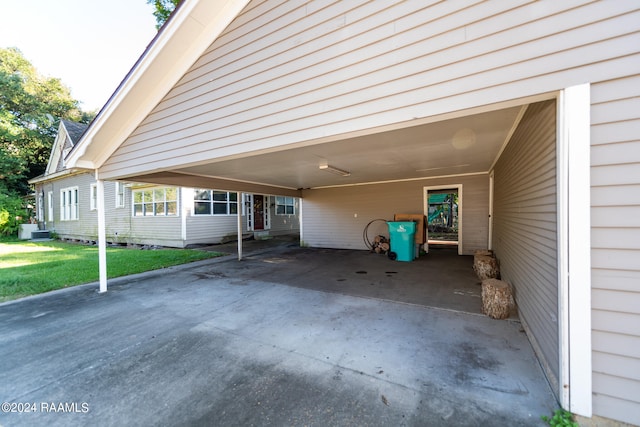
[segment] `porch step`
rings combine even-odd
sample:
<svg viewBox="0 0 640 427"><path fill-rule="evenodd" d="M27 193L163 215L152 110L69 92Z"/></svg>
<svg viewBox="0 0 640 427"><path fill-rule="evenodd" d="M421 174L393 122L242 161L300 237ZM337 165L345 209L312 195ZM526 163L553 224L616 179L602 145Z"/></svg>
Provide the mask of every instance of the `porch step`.
<svg viewBox="0 0 640 427"><path fill-rule="evenodd" d="M50 231L48 230L39 230L35 231L31 231L31 238L32 240L39 239L49 239L50 237Z"/></svg>
<svg viewBox="0 0 640 427"><path fill-rule="evenodd" d="M270 235L268 230L264 230L260 231L254 231L253 236L255 240L267 240L273 238Z"/></svg>

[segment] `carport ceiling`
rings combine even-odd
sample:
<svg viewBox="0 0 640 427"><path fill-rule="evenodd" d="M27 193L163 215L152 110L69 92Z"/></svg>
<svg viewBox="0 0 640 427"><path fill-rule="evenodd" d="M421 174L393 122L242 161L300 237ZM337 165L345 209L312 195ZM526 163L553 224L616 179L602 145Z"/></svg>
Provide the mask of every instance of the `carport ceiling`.
<svg viewBox="0 0 640 427"><path fill-rule="evenodd" d="M263 154L176 169L172 171L182 174L249 182L293 189L310 188L461 174L487 172L493 163L518 120L521 106L383 132ZM323 162L340 169L350 172L350 176L340 176L318 168Z"/></svg>

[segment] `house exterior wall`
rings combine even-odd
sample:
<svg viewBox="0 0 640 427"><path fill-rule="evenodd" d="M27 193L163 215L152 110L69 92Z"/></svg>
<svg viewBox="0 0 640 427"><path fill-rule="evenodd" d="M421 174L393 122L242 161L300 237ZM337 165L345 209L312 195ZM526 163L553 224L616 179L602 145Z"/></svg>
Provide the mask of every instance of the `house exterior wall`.
<svg viewBox="0 0 640 427"><path fill-rule="evenodd" d="M300 211L300 198L294 198L294 208L295 212L293 215L287 214L276 214L275 206L273 206L274 201L274 196L271 196L271 204L270 208L271 216L271 228L268 234L275 236L293 234L299 234L300 230L300 219L299 215Z"/></svg>
<svg viewBox="0 0 640 427"><path fill-rule="evenodd" d="M613 1L462 2L308 2L300 1L251 3L203 55L99 171L104 177L145 172L149 167L162 168L205 161L205 157L218 158L302 142L309 142L387 125L396 125L413 120L557 91L586 82L592 83L592 240L593 414L640 424L639 360L638 247L638 155L638 74L640 70L640 12L637 2L629 0ZM303 238L318 246L355 247L365 220L354 218L355 206L345 194L362 199L353 189L305 190L304 212L305 229ZM331 206L339 220L330 240L324 208ZM363 200L370 218L392 214L386 207L371 207Z"/></svg>
<svg viewBox="0 0 640 427"><path fill-rule="evenodd" d="M132 191L136 189L161 187L138 187L124 186L124 206L116 206L116 182L106 181L104 186L105 196L106 236L109 243L155 245L173 247L184 247L194 244L214 244L237 238L237 215L192 215L193 205L193 189L179 188L179 214L175 216L133 216L133 202ZM60 238L84 241L98 241L97 211L91 209L91 186L97 182L91 173L79 173L37 184L36 193L44 192L43 221L45 228L56 233ZM299 233L299 200L296 198L296 215L275 215L275 207L271 206L271 224L270 235L294 234ZM77 186L79 198L78 218L64 221L60 219L60 190ZM48 194L53 191L53 220L49 220L49 207ZM247 233L247 225L246 216L242 215L243 233ZM184 219L187 238L183 238L182 227Z"/></svg>
<svg viewBox="0 0 640 427"><path fill-rule="evenodd" d="M376 219L393 220L395 213L412 214L424 214L424 187L462 184L462 205L460 221L461 241L464 254L472 254L476 249L487 249L488 231L489 174L462 176L366 185L307 190L303 190L303 234L301 238L305 244L314 247L367 250L363 237L363 231L369 222ZM378 234L389 235L388 229L384 223L372 224L368 233L370 240Z"/></svg>
<svg viewBox="0 0 640 427"><path fill-rule="evenodd" d="M224 243L224 242L237 239L237 215L193 215L193 190L184 188L183 190L186 195L185 199L187 239L186 240L186 245L209 243ZM270 222L270 227L267 231L269 236L274 236L292 234L298 234L300 229L299 210L300 200L295 197L295 211L294 215L277 215L275 205L275 196L264 195L269 198ZM244 206L241 214L242 232L245 237L253 232L248 229L248 225L246 213L248 206Z"/></svg>
<svg viewBox="0 0 640 427"><path fill-rule="evenodd" d="M45 205L43 211L45 218L44 224L46 229L56 232L60 237L65 238L83 240L95 240L97 237L97 217L90 212L90 190L91 184L96 182L92 174L86 173L72 175L44 183L36 187L36 193L44 192L44 201ZM70 220L61 220L61 190L67 188L73 188L78 187L78 218ZM48 193L52 191L53 199L53 218L49 218L49 206Z"/></svg>
<svg viewBox="0 0 640 427"><path fill-rule="evenodd" d="M592 323L593 405L594 413L610 418L618 419L636 425L640 425L640 139L640 73L631 76L598 83L591 86L591 201Z"/></svg>
<svg viewBox="0 0 640 427"><path fill-rule="evenodd" d="M556 104L553 100L530 105L496 165L494 171L494 209L493 214L494 228L493 241L495 253L500 265L501 278L512 285L520 316L556 394L559 394L559 353L557 237L556 154Z"/></svg>
<svg viewBox="0 0 640 427"><path fill-rule="evenodd" d="M418 1L400 2L308 2L300 0L284 2L274 7L273 2L251 3L216 40L99 171L104 178L146 170L168 168L177 162L186 164L367 129L558 90L587 81L597 82L620 77L639 67L640 14L634 1L587 3L581 1L512 3L495 1L474 4L451 2L426 3Z"/></svg>
<svg viewBox="0 0 640 427"><path fill-rule="evenodd" d="M189 209L187 220L187 236L186 245L205 244L215 244L237 239L237 215L196 216L192 215ZM247 232L246 221L246 217L242 215L242 230L243 234Z"/></svg>
<svg viewBox="0 0 640 427"><path fill-rule="evenodd" d="M237 239L237 215L193 215L194 199L194 193L193 189L187 188L183 188L183 196L184 210L186 217L186 245L209 244L214 243L214 244ZM243 234L247 232L246 216L242 214L242 230Z"/></svg>

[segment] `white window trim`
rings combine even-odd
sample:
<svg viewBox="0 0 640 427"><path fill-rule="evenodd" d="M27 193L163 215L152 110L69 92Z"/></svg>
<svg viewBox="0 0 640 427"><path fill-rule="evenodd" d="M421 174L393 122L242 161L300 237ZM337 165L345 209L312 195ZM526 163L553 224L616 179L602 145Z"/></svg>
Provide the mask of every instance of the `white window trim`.
<svg viewBox="0 0 640 427"><path fill-rule="evenodd" d="M242 193L237 192L220 190L212 189L203 189L197 188L193 190L193 203L192 216L202 217L213 216L219 217L224 216L236 216L238 213L232 213L230 208L232 204L238 204L237 211L242 203L243 214L244 216L244 204L240 200L240 194ZM200 213L196 213L196 202L207 202L211 204L211 213L205 214ZM197 191L209 191L211 199L207 200L196 200L195 195ZM226 203L226 214L218 214L214 213L213 205L217 204L221 204ZM227 197L225 202L220 201L218 202L213 201L213 192L217 192L226 193ZM237 194L235 202L230 200L230 194L234 194L233 193Z"/></svg>
<svg viewBox="0 0 640 427"><path fill-rule="evenodd" d="M54 202L53 191L49 191L47 194L47 200L48 216L47 220L50 222L54 222L54 209L53 204Z"/></svg>
<svg viewBox="0 0 640 427"><path fill-rule="evenodd" d="M274 196L275 198L275 214L278 216L294 216L296 213L296 198L291 196ZM278 201L279 199L283 199L287 202L287 199L291 199L292 203L291 204L285 203L279 203ZM285 213L278 213L278 207L280 206L284 206L285 208ZM286 207L287 207L292 205L293 209L293 213L286 213Z"/></svg>
<svg viewBox="0 0 640 427"><path fill-rule="evenodd" d="M119 182L115 182L115 208L124 208L126 204L126 188L124 183Z"/></svg>
<svg viewBox="0 0 640 427"><path fill-rule="evenodd" d="M74 187L70 187L64 188L60 190L60 206L61 210L60 215L60 221L71 221L79 219L79 191L77 186Z"/></svg>
<svg viewBox="0 0 640 427"><path fill-rule="evenodd" d="M180 193L181 195L180 188L174 187L158 187L154 188L147 188L135 190L134 189L131 193L132 202L131 207L131 213L132 217L139 218L147 218L170 217L172 218L180 216ZM153 196L152 197L152 201L149 202L143 201L142 205L144 211L144 204L150 203L154 205L157 203L163 202L165 205L165 212L166 210L166 204L169 202L176 202L176 214L170 214L168 213L159 215L154 211L152 215L135 215L135 209L137 205L140 205L140 203L135 204L135 194L139 192L144 192L146 191L151 191ZM176 200L167 200L166 195L166 190L170 188L176 188ZM164 199L161 201L155 201L155 191L164 189Z"/></svg>

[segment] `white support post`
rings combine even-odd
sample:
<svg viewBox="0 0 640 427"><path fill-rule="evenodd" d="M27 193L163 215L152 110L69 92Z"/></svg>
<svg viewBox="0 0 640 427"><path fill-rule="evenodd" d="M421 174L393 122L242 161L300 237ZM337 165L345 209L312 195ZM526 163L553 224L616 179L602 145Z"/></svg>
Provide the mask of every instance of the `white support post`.
<svg viewBox="0 0 640 427"><path fill-rule="evenodd" d="M559 134L558 141L558 244L559 301L560 321L561 387L562 407L574 413L587 417L592 417L591 275L590 253L591 249L590 231L590 84L584 84L564 89L560 95L558 105Z"/></svg>
<svg viewBox="0 0 640 427"><path fill-rule="evenodd" d="M299 206L299 211L298 209L299 217L299 233L300 245L302 248L305 244L304 237L304 231L303 210L303 197L298 198Z"/></svg>
<svg viewBox="0 0 640 427"><path fill-rule="evenodd" d="M494 171L491 171L489 178L489 213L488 236L488 240L487 249L492 251L493 247L493 227L494 221L493 216L494 194Z"/></svg>
<svg viewBox="0 0 640 427"><path fill-rule="evenodd" d="M242 261L242 235L243 237L242 228L242 210L244 206L244 193L239 192L237 195L237 201L238 205L237 210L237 235L238 241L237 245L238 253L238 261Z"/></svg>
<svg viewBox="0 0 640 427"><path fill-rule="evenodd" d="M98 245L99 267L99 292L103 293L107 291L107 270L106 253L105 208L104 185L104 181L100 179L97 179L97 204L98 226Z"/></svg>

